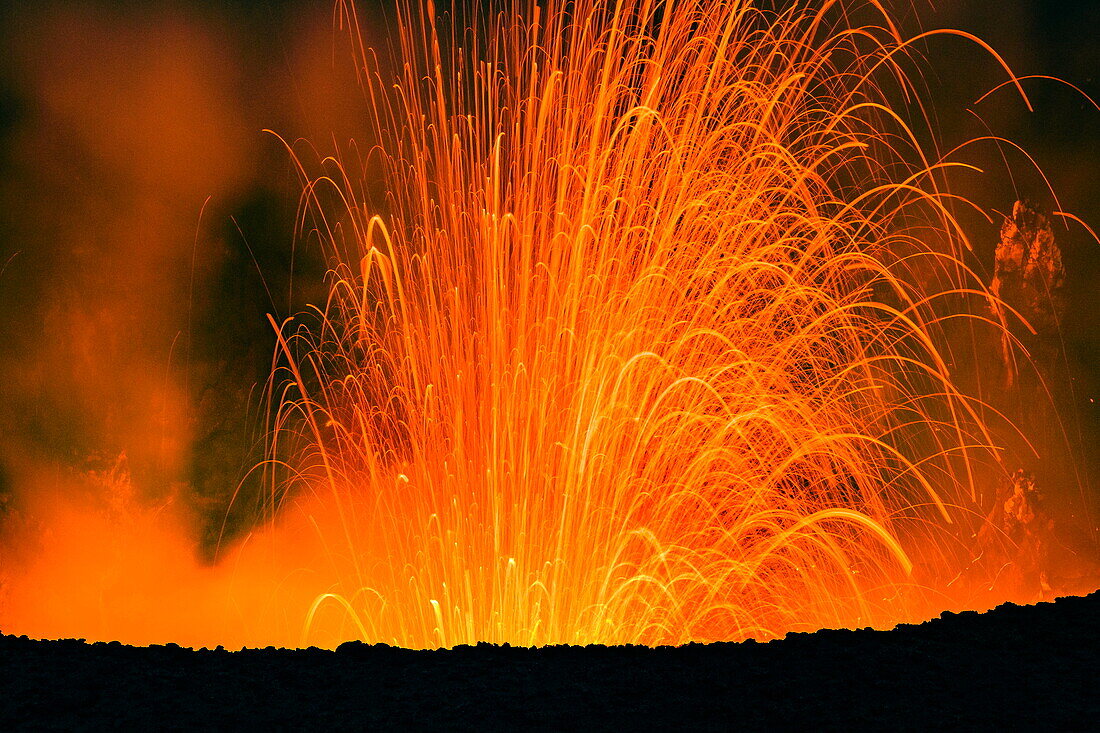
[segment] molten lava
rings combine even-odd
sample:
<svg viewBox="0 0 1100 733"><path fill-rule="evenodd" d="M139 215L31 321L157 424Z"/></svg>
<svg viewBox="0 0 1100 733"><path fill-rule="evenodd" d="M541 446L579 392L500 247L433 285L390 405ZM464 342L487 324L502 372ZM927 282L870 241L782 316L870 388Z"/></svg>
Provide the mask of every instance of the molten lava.
<svg viewBox="0 0 1100 733"><path fill-rule="evenodd" d="M329 644L351 637L418 648L489 642L667 644L780 636L792 630L894 624L972 600L969 592L992 581L972 560L1007 539L997 527L974 539L1010 470L988 425L998 416L960 385L953 365L1009 332L988 313L1009 313L977 275L957 212L972 205L950 193L950 179L968 167L940 154L916 103L914 41L903 38L878 4L788 3L773 11L746 0L510 2L499 12L400 8L396 82L363 50L362 79L376 114L366 161L326 159L319 175L304 164L303 223L323 246L330 264L327 299L313 312L279 324L279 362L270 382L272 439L265 471L275 522L200 574L243 630L202 638ZM368 192L377 170L386 182L384 201ZM219 619L213 606L195 614Z"/></svg>
<svg viewBox="0 0 1100 733"><path fill-rule="evenodd" d="M445 28L433 8L401 11L401 75L392 91L366 69L388 189L384 212L375 213L339 163L306 189L331 260L331 294L314 329L283 328L284 373L278 428L300 432L293 479L340 506L341 530L330 538L354 568L317 606L337 598L366 638L412 647L472 643L664 643L774 636L795 629L897 621L922 602L913 562L935 579L955 565L951 544L998 462L979 404L956 388L944 354L944 322L993 297L965 263L966 240L950 212L957 202L939 186L953 163L927 154L875 80L885 75L904 87L905 44L888 21L849 29L835 3L771 13L745 2L638 2L517 5L463 35L460 19ZM334 187L347 209L327 218L316 190Z"/></svg>

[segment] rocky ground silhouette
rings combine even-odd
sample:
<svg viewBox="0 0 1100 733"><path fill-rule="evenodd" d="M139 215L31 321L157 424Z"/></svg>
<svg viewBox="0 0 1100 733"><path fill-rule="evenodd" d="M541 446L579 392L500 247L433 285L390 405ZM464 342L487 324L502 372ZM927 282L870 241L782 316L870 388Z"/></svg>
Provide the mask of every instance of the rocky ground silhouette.
<svg viewBox="0 0 1100 733"><path fill-rule="evenodd" d="M332 651L267 649L236 652L185 649L172 645L141 648L76 640L38 641L12 636L0 636L0 728L155 728L159 729L322 728L497 728L521 726L553 729L598 728L784 729L790 726L835 729L874 725L905 729L969 728L1082 729L1095 725L1100 709L1100 594L1028 606L1004 605L987 613L947 613L925 624L900 626L892 631L829 631L791 635L780 641L661 647L550 647L537 649L486 645L437 651L414 651L353 642Z"/></svg>

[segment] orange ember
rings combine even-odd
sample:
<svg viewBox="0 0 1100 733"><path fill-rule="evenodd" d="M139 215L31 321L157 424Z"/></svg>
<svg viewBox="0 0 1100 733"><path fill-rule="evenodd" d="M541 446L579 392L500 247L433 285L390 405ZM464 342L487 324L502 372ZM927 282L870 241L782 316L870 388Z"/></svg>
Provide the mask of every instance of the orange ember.
<svg viewBox="0 0 1100 733"><path fill-rule="evenodd" d="M1018 319L978 275L958 212L976 207L950 192L951 178L969 167L937 151L912 82L916 52L878 3L784 3L777 12L747 0L600 0L517 2L494 13L400 7L397 62L387 72L360 43L361 81L374 111L363 156L300 166L305 183L301 222L328 257L327 298L307 314L274 325L279 335L264 472L271 519L208 566L195 561L190 519L172 505L92 512L48 501L50 536L10 570L0 628L16 633L203 644L336 644L350 637L417 648L476 643L664 644L771 637L825 627L894 625L953 607L1038 598L1039 586L1011 570L1018 541L993 514L1017 462L999 447L996 412L964 387L953 365L1015 348L1010 329ZM130 480L123 466L94 480L117 486ZM386 180L384 201L370 194L376 170ZM339 16L357 33L354 11L341 3Z"/></svg>

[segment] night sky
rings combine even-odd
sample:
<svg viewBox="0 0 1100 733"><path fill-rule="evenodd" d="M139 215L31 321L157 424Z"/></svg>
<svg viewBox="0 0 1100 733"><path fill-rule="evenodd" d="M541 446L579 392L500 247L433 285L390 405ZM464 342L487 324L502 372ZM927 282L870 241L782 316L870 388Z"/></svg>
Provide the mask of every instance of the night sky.
<svg viewBox="0 0 1100 733"><path fill-rule="evenodd" d="M289 316L323 297L322 266L308 239L294 235L300 183L282 143L263 129L279 132L304 157L348 152L362 137L369 109L357 85L347 36L334 29L333 2L314 3L110 2L12 4L0 11L0 382L0 497L6 507L19 507L31 489L61 471L107 471L124 451L137 490L150 501L179 493L199 512L203 550L209 555L223 529L226 501L263 451L261 389L270 368L275 342L266 315ZM946 148L993 130L1031 152L1050 180L1062 207L1100 229L1100 112L1067 85L1041 80L1023 82L1036 108L1032 114L1007 87L977 106L974 101L1006 78L995 61L961 38L939 38L924 45L923 77ZM914 2L895 4L896 16L908 32L947 26L975 33L999 51L1018 75L1054 75L1100 100L1099 3L1039 0ZM1049 365L1072 459L1084 474L1100 466L1100 350L1100 246L1076 225L1056 231L1068 274L1067 308L1058 363ZM1005 212L1025 196L1051 208L1054 202L1024 158L1004 146L984 145L967 154L989 174L960 184L959 191L991 211ZM1000 218L969 221L978 265L990 273ZM245 481L225 529L231 535L250 525L259 505L259 485ZM360 5L366 41L384 47L386 22L375 7Z"/></svg>

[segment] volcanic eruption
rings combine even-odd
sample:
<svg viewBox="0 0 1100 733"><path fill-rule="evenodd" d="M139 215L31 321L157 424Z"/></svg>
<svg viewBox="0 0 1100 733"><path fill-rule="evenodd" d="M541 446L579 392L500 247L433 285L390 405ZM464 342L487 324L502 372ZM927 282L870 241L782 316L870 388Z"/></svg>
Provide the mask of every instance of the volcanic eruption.
<svg viewBox="0 0 1100 733"><path fill-rule="evenodd" d="M478 643L655 645L770 638L819 628L889 626L953 607L1035 599L1051 591L1049 573L1022 569L1023 536L1006 525L1005 489L1023 487L1028 425L1014 422L992 373L1028 363L1029 317L980 264L967 222L1006 220L958 193L958 181L981 175L962 146L944 147L922 73L922 48L943 39L980 46L1007 83L994 93L1030 101L1022 81L996 51L968 32L945 30L905 35L881 3L726 0L506 0L499 4L398 4L390 57L369 49L353 5L338 3L336 18L354 42L360 87L371 108L362 148L313 160L300 142L284 142L303 183L298 232L327 262L322 297L292 317L268 316L278 341L266 390L265 456L250 473L263 478L264 517L244 539L226 538L213 565L188 570L182 597L203 597L201 643L337 644L352 637L419 649ZM35 634L34 561L14 571L0 629ZM243 635L218 635L218 613L232 614ZM166 555L187 551L175 528ZM1050 212L1060 224L1083 224L1069 213ZM117 486L128 481L124 465L108 478ZM79 535L93 544L107 529Z"/></svg>

